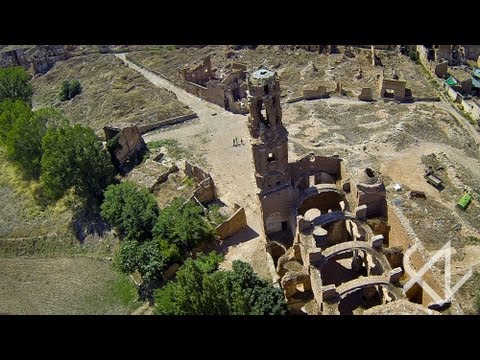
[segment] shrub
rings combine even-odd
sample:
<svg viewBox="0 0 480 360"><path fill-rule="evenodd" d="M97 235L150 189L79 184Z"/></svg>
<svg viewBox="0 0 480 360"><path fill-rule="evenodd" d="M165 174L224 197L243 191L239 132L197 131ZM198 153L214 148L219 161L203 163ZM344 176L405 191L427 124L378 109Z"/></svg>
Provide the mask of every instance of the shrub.
<svg viewBox="0 0 480 360"><path fill-rule="evenodd" d="M82 87L79 81L75 80L71 81L65 80L62 84L61 89L59 95L60 100L63 101L70 100L82 91Z"/></svg>

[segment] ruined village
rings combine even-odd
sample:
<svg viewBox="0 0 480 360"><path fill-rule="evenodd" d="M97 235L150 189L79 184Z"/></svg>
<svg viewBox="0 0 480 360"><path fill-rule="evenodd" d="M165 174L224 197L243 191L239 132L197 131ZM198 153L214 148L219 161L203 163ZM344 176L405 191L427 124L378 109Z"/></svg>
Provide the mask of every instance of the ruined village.
<svg viewBox="0 0 480 360"><path fill-rule="evenodd" d="M0 47L0 73L10 69L27 74L30 88L23 111L16 92L0 93L0 167L0 199L5 206L0 211L0 314L341 315L455 315L480 314L480 45L261 45L159 46L4 45ZM64 154L73 154L74 163L56 161ZM89 145L68 145L87 137ZM61 140L70 132L76 135L69 140ZM39 155L30 149L36 143Z"/></svg>

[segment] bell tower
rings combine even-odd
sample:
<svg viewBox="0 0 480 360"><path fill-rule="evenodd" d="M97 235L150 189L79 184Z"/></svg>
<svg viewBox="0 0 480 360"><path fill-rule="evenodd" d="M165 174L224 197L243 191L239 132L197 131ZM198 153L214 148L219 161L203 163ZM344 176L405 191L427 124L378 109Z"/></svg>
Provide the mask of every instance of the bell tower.
<svg viewBox="0 0 480 360"><path fill-rule="evenodd" d="M252 152L255 169L255 177L263 220L265 235L276 232L291 229L290 218L290 179L288 159L288 133L282 122L282 113L280 105L280 87L278 78L276 73L267 69L261 68L251 73L248 79L249 99L249 117L248 126L251 137Z"/></svg>

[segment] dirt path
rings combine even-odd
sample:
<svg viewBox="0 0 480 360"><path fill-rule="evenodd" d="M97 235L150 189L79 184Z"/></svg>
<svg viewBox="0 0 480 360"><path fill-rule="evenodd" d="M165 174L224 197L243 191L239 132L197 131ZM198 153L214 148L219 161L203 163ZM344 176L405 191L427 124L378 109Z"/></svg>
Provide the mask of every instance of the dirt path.
<svg viewBox="0 0 480 360"><path fill-rule="evenodd" d="M442 97L440 103L434 103L433 106L441 109L445 110L451 114L459 123L471 136L475 141L478 149L480 150L480 132L477 131L473 125L468 122L463 116L459 114L458 110L454 107L446 100Z"/></svg>
<svg viewBox="0 0 480 360"><path fill-rule="evenodd" d="M421 156L433 153L444 152L452 162L462 164L473 172L476 176L480 177L480 161L476 159L467 156L460 150L445 144L437 143L424 142L416 146L407 150L386 155L381 163L381 167L380 171L387 174L393 179L401 183L407 184L412 188L423 191L430 197L440 201L440 196L438 191L431 186L427 184L424 178L424 166L421 161Z"/></svg>
<svg viewBox="0 0 480 360"><path fill-rule="evenodd" d="M158 87L162 87L175 93L180 101L184 103L197 113L199 119L182 125L158 130L145 134L144 138L147 143L152 141L164 139L175 139L183 146L205 159L209 171L217 187L217 194L222 201L229 206L237 203L245 208L248 224L258 235L253 237L251 232L248 238L241 241L243 234L225 244L233 244L225 250L225 261L223 266L229 268L233 259L239 259L250 263L258 274L268 274L263 240L260 236L260 227L258 209L256 198L256 188L251 150L247 125L248 119L246 115L233 114L218 106L198 98L173 84L167 80L135 65L126 59L124 54L115 55ZM245 145L233 147L233 137L242 138Z"/></svg>

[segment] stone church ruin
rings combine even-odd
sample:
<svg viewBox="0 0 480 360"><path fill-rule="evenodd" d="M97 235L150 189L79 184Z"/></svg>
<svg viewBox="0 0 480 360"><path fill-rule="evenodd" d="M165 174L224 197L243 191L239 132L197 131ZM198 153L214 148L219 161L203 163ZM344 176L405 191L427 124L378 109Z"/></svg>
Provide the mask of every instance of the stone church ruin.
<svg viewBox="0 0 480 360"><path fill-rule="evenodd" d="M179 70L180 84L189 92L201 98L216 104L234 113L244 114L248 113L246 101L246 92L247 88L246 79L246 66L238 63L234 63L227 65L226 70L224 74L216 74L216 69L212 69L210 57L205 57L201 63L194 67L190 67L186 66Z"/></svg>
<svg viewBox="0 0 480 360"><path fill-rule="evenodd" d="M336 156L322 156L311 153L295 162L288 162L288 132L282 122L282 110L280 106L280 88L277 74L269 69L259 68L248 77L249 104L250 112L248 123L255 173L263 236L266 240L267 260L275 270L274 281L283 288L290 309L293 313L322 314L350 314L359 307L369 308L406 297L398 282L403 273L395 257L388 252L388 216L385 185L373 168L367 168L352 177L348 175L343 160ZM376 220L375 232L369 225L371 220Z"/></svg>

